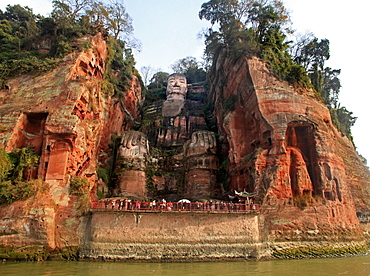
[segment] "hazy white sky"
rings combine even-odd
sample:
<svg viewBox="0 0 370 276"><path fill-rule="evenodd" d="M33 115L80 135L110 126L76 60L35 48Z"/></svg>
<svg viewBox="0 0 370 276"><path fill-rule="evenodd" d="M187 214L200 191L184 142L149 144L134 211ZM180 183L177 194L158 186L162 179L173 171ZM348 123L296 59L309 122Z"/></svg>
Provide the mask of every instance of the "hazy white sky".
<svg viewBox="0 0 370 276"><path fill-rule="evenodd" d="M341 69L340 79L342 86L340 97L340 103L355 114L358 119L352 131L358 152L367 159L370 166L370 147L368 143L370 132L369 113L370 89L367 80L369 76L368 69L370 58L368 47L370 40L368 33L369 26L367 0L340 1L336 0L283 0L292 17L293 27L297 32L311 31L320 39L328 38L330 42L331 56L326 65L334 69ZM189 56L200 58L204 47L203 42L198 36L202 29L210 26L209 22L199 20L198 15L201 5L209 0L123 0L128 12L133 20L135 37L142 42L142 52L134 52L138 70L143 66L150 66L170 73L170 65L182 58ZM33 9L35 13L47 14L51 12L52 8L51 0L1 0L0 9L4 10L7 4L15 4L26 5Z"/></svg>

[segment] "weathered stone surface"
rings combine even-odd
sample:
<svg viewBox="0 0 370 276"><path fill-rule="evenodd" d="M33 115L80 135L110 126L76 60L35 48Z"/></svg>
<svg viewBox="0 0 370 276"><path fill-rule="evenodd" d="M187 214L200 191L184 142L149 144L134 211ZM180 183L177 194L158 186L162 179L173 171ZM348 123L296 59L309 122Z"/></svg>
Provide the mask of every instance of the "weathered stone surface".
<svg viewBox="0 0 370 276"><path fill-rule="evenodd" d="M182 99L173 99L171 100L166 100L163 104L162 115L165 117L171 117L179 115L184 107L184 105L185 101Z"/></svg>
<svg viewBox="0 0 370 276"><path fill-rule="evenodd" d="M239 258L260 258L261 251L258 245L262 238L260 234L260 222L258 216L245 214L216 214L148 213L135 213L94 212L91 216L89 227L89 235L85 237L81 250L81 257L93 258L144 259L152 259L156 260L167 259L188 259Z"/></svg>
<svg viewBox="0 0 370 276"><path fill-rule="evenodd" d="M43 75L19 77L10 81L9 89L0 91L0 145L8 150L30 146L41 156L38 170L29 172L30 177L45 180L46 186L30 199L0 207L0 247L17 247L42 246L49 250L81 247L81 256L90 258L137 259L170 259L261 258L265 256L293 256L302 247L346 247L351 252L360 252L365 246L364 234L369 235L370 173L361 163L350 141L341 135L332 124L329 111L312 90L278 81L260 60L242 58L235 62L223 54L214 68L209 98L215 106L213 114L217 120L218 134L209 131L204 114L203 87L189 85L190 98L185 99L186 86L178 84L166 101L158 101L146 107L140 132L131 130L140 124L143 95L139 81L135 76L123 99L113 98L101 90L107 54L106 43L100 34L93 38L84 38L81 43L87 40L94 46L89 51L68 55L57 69ZM229 180L224 186L237 191L259 192L253 199L261 208L260 214L224 214L105 212L86 215L91 200L97 198L96 191L107 187L97 175L98 167L107 168L110 163L116 170L117 180L111 194L118 196L129 196L143 199L152 196L149 192L169 200L185 197L193 199L220 197L219 156L226 157ZM89 194L82 196L71 195L70 178L84 176L89 182Z"/></svg>
<svg viewBox="0 0 370 276"><path fill-rule="evenodd" d="M118 195L123 196L132 196L138 198L143 199L147 198L146 175L145 170L148 165L149 149L149 145L146 136L142 132L134 131L125 131L122 136L121 142L120 144L117 170L118 178Z"/></svg>
<svg viewBox="0 0 370 276"><path fill-rule="evenodd" d="M340 134L332 124L329 111L310 89L304 89L281 82L271 75L265 64L256 58L247 60L243 58L234 63L226 58L220 58L217 64L217 70L211 89L221 135L225 137L228 145L230 184L231 188L240 191L245 190L249 192L259 191L256 201L260 203L270 232L270 239L275 240L293 239L291 240L310 239L310 236L296 234L313 230L315 239L346 239L347 234L353 239L362 237L362 232L356 214L356 209L351 192L353 184L349 180L351 172L345 164L343 151L351 152L351 157L356 155L351 143ZM224 104L227 100L233 98L235 102L235 110L226 110ZM368 207L369 199L368 194L357 191L356 196L360 196ZM370 184L370 179L361 178L364 189ZM220 84L221 79L227 79L226 83ZM360 167L354 171L364 171Z"/></svg>
<svg viewBox="0 0 370 276"><path fill-rule="evenodd" d="M149 154L149 146L148 141L146 137L143 133L136 131L127 131L122 134L122 136L121 141L119 149L119 155L124 158L127 159L136 159L145 160ZM145 168L145 164L141 164L138 168L144 169Z"/></svg>
<svg viewBox="0 0 370 276"><path fill-rule="evenodd" d="M107 45L101 34L94 37L81 39L78 43L91 42L92 48L87 51L71 53L55 70L41 75L20 76L9 81L9 90L1 91L0 124L3 128L0 134L0 145L8 151L29 146L33 148L40 157L38 173L33 176L43 180L48 184L46 189L25 201L1 207L0 226L5 234L0 234L0 246L23 246L40 245L52 250L56 248L61 249L79 245L81 237L77 233L83 219L82 215L88 210L91 199L96 199L97 173L97 164L104 165L107 159L108 145L111 141L110 135L121 135L124 129L129 129L140 120L140 112L142 96L140 83L135 75L123 101L110 97L101 90L107 55ZM78 197L70 194L70 180L72 176L85 177L90 184L90 195Z"/></svg>
<svg viewBox="0 0 370 276"><path fill-rule="evenodd" d="M197 131L192 134L191 140L189 140L185 146L186 165L186 169L184 187L184 196L191 199L210 198L215 198L220 194L218 185L217 184L217 172L219 165L217 154L217 141L214 133L210 131Z"/></svg>

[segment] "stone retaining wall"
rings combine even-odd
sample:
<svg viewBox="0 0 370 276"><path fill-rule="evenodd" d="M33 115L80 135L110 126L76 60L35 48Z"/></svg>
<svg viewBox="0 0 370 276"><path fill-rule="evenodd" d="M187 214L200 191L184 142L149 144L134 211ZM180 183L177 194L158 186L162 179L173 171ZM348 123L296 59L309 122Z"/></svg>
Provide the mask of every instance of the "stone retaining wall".
<svg viewBox="0 0 370 276"><path fill-rule="evenodd" d="M80 257L92 259L123 259L146 260L192 260L250 258L257 259L261 257L261 243L262 239L260 217L255 214L225 214L183 213L179 212L167 213L155 213L127 212L123 213L113 212L94 212L89 219L86 228L85 237L80 249Z"/></svg>

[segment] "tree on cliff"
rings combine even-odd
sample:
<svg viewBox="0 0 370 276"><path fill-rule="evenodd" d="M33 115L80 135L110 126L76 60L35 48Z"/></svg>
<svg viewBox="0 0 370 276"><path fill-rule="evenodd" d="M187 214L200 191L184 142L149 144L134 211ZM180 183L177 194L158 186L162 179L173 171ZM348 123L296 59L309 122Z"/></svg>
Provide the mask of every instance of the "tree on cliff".
<svg viewBox="0 0 370 276"><path fill-rule="evenodd" d="M325 67L325 61L330 58L329 40L325 39L320 40L309 34L298 39L293 45L285 39L292 33L290 29L290 17L282 2L278 0L211 0L202 4L199 14L200 19L204 19L210 22L212 26L204 33L205 39L205 55L208 61L215 61L221 49L226 49L228 54L237 59L242 56L258 56L269 65L271 72L280 79L294 83L298 82L306 86L313 86L330 110L332 114L333 121L344 135L350 136L350 128L354 123L356 119L346 108L340 106L338 99L339 91L341 86L338 76L341 71Z"/></svg>
<svg viewBox="0 0 370 276"><path fill-rule="evenodd" d="M6 10L3 15L3 19L7 20L12 23L13 30L18 36L29 37L34 35L37 33L38 29L36 22L41 16L33 14L32 9L25 7L21 7L20 5L16 5L12 6L8 5Z"/></svg>
<svg viewBox="0 0 370 276"><path fill-rule="evenodd" d="M244 32L245 28L245 24L241 21L245 20L245 16L251 1L243 1L241 2L233 0L212 0L202 4L199 14L199 18L209 21L213 26L204 33L206 46L205 53L206 58L210 61L221 47L236 49L242 45L247 44L251 39L250 32ZM255 45L250 44L245 49L250 48L253 53L256 49Z"/></svg>
<svg viewBox="0 0 370 276"><path fill-rule="evenodd" d="M62 0L60 1L70 7L72 13L72 17L75 21L77 18L77 14L89 8L94 2L94 0Z"/></svg>
<svg viewBox="0 0 370 276"><path fill-rule="evenodd" d="M205 81L206 77L206 73L204 69L200 66L200 64L196 59L195 57L190 57L190 56L185 58L177 60L174 64L171 65L171 69L176 73L180 73L185 75L189 84L193 83L197 83Z"/></svg>
<svg viewBox="0 0 370 276"><path fill-rule="evenodd" d="M10 153L6 153L4 149L0 147L0 204L11 204L13 201L27 199L35 193L41 181L29 180L27 173L38 164L39 156L32 150L27 148L17 149L14 150Z"/></svg>
<svg viewBox="0 0 370 276"><path fill-rule="evenodd" d="M206 40L213 40L208 36L219 36L220 40L220 46L232 47L233 43L244 44L246 38L262 44L267 40L270 35L270 30L277 29L282 32L280 28L289 24L290 20L289 14L284 7L281 1L275 0L262 0L258 1L250 0L212 0L202 4L199 14L199 18L209 21L212 25L206 37ZM217 28L214 31L215 23ZM289 31L289 28L284 29Z"/></svg>
<svg viewBox="0 0 370 276"><path fill-rule="evenodd" d="M55 67L58 59L81 47L73 41L87 34L93 35L99 32L106 34L111 33L110 38L113 38L112 47L117 49L111 51L110 57L121 60L116 62L122 65L121 70L126 71L120 78L120 83L124 85L127 81L124 75L131 75L132 71L140 77L134 67L135 62L129 48L140 45L132 35L132 22L123 5L119 2L113 2L107 5L94 0L54 0L50 18L33 14L31 9L17 5L8 5L5 12L0 11L0 87L4 86L8 78L17 74L33 71L45 71ZM50 48L39 50L39 45L51 45ZM118 48L120 53L116 54Z"/></svg>
<svg viewBox="0 0 370 276"><path fill-rule="evenodd" d="M148 89L161 88L165 88L167 85L167 80L169 75L167 72L159 71L160 72L156 72L152 77L149 84Z"/></svg>
<svg viewBox="0 0 370 276"><path fill-rule="evenodd" d="M148 84L149 79L151 75L152 74L154 69L150 66L143 66L140 68L140 72L143 79L144 85L147 86Z"/></svg>
<svg viewBox="0 0 370 276"><path fill-rule="evenodd" d="M350 138L351 138L351 128L354 124L357 118L353 116L352 112L348 111L345 107L341 107L339 101L339 96L341 85L340 81L338 77L341 71L340 69L333 69L329 67L325 67L325 63L330 57L330 43L328 39L323 39L319 41L319 39L310 34L297 39L296 43L292 45L291 49L292 56L295 61L306 69L310 78L311 83L324 102L328 107L331 113L333 122L342 133Z"/></svg>
<svg viewBox="0 0 370 276"><path fill-rule="evenodd" d="M118 39L121 34L130 35L133 31L132 20L126 11L124 6L118 2L113 2L107 5L102 2L96 1L92 1L89 8L87 12L93 24L97 26L101 25L108 29L113 35L114 39Z"/></svg>
<svg viewBox="0 0 370 276"><path fill-rule="evenodd" d="M225 48L237 59L242 56L258 56L268 63L274 73L284 79L289 80L299 78L305 79L300 74L301 70L293 66L293 63L288 53L288 44L285 40L287 35L290 31L289 25L290 21L289 15L281 1L275 0L262 0L258 1L246 0L242 1L234 0L213 0L203 3L199 15L200 19L208 20L213 25L204 33L206 46L205 55L208 60L213 59L217 54L221 48Z"/></svg>
<svg viewBox="0 0 370 276"><path fill-rule="evenodd" d="M341 85L338 77L341 71L340 69L333 69L325 66L325 62L330 58L330 43L328 39L323 39L319 41L319 39L310 34L311 35L298 38L296 42L292 45L291 50L292 57L294 61L306 69L311 80L311 83L322 98L326 105L330 108L337 108L339 103L338 101Z"/></svg>

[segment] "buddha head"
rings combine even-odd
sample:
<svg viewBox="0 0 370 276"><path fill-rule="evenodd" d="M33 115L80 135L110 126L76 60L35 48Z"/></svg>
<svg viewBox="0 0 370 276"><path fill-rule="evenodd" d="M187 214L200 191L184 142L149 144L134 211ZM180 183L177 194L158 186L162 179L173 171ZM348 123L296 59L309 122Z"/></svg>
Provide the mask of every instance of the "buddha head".
<svg viewBox="0 0 370 276"><path fill-rule="evenodd" d="M171 74L168 78L167 90L166 91L167 100L178 99L184 99L186 95L187 91L187 83L185 75L177 73L173 74Z"/></svg>

